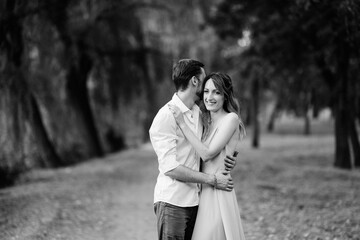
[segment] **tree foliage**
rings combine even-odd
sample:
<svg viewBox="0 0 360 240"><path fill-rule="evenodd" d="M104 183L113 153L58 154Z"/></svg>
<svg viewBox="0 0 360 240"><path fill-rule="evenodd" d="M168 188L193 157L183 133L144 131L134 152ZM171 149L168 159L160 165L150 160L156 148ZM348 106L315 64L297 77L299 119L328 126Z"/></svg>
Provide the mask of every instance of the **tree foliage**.
<svg viewBox="0 0 360 240"><path fill-rule="evenodd" d="M36 0L32 1L18 0L5 0L0 2L0 129L1 133L0 169L1 175L0 184L15 178L16 174L37 167L63 166L125 148L139 145L148 138L148 129L157 110L172 94L172 84L170 80L172 62L179 58L189 57L203 59L211 63L212 56L206 51L213 43L199 41L209 35L209 31L202 26L204 6L197 2L177 2L161 0L132 0Z"/></svg>
<svg viewBox="0 0 360 240"><path fill-rule="evenodd" d="M360 57L359 51L360 37L360 2L355 0L347 0L325 1L321 0L269 1L225 0L218 7L212 18L212 22L217 29L219 36L224 37L241 38L245 30L251 31L251 44L246 51L242 53L241 59L248 63L256 56L263 66L268 66L264 85L273 88L277 93L280 100L286 95L289 102L280 102L288 108L296 110L301 106L308 106L309 99L315 109L325 106L331 107L335 116L336 148L335 165L342 168L351 168L352 164L351 155L358 161L360 154L359 142L356 131L356 119L359 119L359 93L358 68Z"/></svg>

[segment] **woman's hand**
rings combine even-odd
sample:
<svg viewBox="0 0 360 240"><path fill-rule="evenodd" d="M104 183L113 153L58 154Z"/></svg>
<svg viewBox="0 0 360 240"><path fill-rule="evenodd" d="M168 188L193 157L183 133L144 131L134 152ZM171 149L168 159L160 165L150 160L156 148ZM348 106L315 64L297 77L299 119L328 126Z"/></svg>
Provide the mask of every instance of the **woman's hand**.
<svg viewBox="0 0 360 240"><path fill-rule="evenodd" d="M226 158L224 160L225 169L226 171L230 171L233 170L234 166L235 168L236 162L236 157L232 156L226 155Z"/></svg>
<svg viewBox="0 0 360 240"><path fill-rule="evenodd" d="M178 125L185 123L183 114L179 108L179 107L176 106L171 104L168 104L168 106L170 110L174 116L175 119Z"/></svg>

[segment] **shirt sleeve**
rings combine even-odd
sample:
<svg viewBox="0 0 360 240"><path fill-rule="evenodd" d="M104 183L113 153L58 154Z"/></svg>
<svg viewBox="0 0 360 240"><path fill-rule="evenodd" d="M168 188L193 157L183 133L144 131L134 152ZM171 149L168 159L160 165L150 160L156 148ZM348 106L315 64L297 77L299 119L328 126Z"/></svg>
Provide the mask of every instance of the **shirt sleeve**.
<svg viewBox="0 0 360 240"><path fill-rule="evenodd" d="M165 173L178 167L180 164L176 159L177 152L176 151L176 145L177 139L176 130L177 126L175 120L170 111L165 111L168 109L161 109L154 119L149 131L150 139L153 147L158 158L159 166L159 170L161 173Z"/></svg>

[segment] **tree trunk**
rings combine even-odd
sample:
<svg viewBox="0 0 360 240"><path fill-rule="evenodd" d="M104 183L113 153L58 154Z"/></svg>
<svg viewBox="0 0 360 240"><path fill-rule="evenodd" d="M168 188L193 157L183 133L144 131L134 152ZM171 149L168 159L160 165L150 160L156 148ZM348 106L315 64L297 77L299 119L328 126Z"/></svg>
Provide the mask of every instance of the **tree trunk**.
<svg viewBox="0 0 360 240"><path fill-rule="evenodd" d="M79 116L77 125L81 127L81 130L84 136L83 140L87 146L89 156L102 156L104 153L97 130L89 98L89 95L87 87L87 79L93 65L93 62L91 58L88 54L86 45L79 40L78 42L74 42L68 32L68 25L67 9L70 3L69 0L58 1L52 0L51 4L48 4L47 17L54 26L58 32L60 39L64 45L65 49L65 56L70 60L65 67L67 72L66 80L67 82L67 91L70 97L71 105L74 109L77 115Z"/></svg>
<svg viewBox="0 0 360 240"><path fill-rule="evenodd" d="M23 48L24 44L23 39L23 30L21 18L16 15L17 8L19 3L16 1L5 1L6 10L10 17L2 23L5 37L1 36L2 43L7 47L0 49L6 53L4 53L7 59L6 60L4 72L6 72L5 76L9 76L5 79L1 80L5 82L4 86L7 87L17 103L14 107L18 104L26 119L19 119L19 110L11 111L12 117L16 122L14 125L15 136L22 136L16 141L11 144L15 146L14 149L18 149L19 144L21 149L29 149L28 143L24 141L27 134L32 134L35 138L34 144L42 157L42 162L38 162L38 159L31 159L32 165L39 164L43 167L60 166L61 161L56 152L53 145L50 140L47 133L35 98L25 78L23 63ZM30 126L31 133L25 132L19 125L24 124L24 120L27 120ZM15 159L11 162L18 162L24 161L21 159ZM24 158L24 156L19 157Z"/></svg>
<svg viewBox="0 0 360 240"><path fill-rule="evenodd" d="M358 95L356 88L350 88L349 91L350 91L349 102L350 104L349 109L352 109L352 111L349 111L349 129L351 148L352 152L352 156L354 160L354 166L358 168L359 166L360 168L360 150L359 135L356 127L357 117L357 111L356 107L357 103L356 104L357 93ZM356 86L356 80L352 79L352 86Z"/></svg>
<svg viewBox="0 0 360 240"><path fill-rule="evenodd" d="M358 168L360 167L360 151L359 134L357 130L357 121L359 120L359 116L360 110L359 112L360 102L359 103L360 95L360 78L358 75L352 74L349 78L349 83L351 86L349 89L349 102L350 104L349 109L351 109L351 111L349 111L349 130L351 142L351 146L353 161L355 167ZM358 59L358 63L360 63L360 59ZM351 67L356 67L357 65L353 66Z"/></svg>
<svg viewBox="0 0 360 240"><path fill-rule="evenodd" d="M349 132L350 136L351 148L353 155L354 161L354 166L356 167L360 167L360 150L359 135L356 128L356 119L354 115L350 113L349 124Z"/></svg>
<svg viewBox="0 0 360 240"><path fill-rule="evenodd" d="M61 165L61 160L56 152L54 147L49 138L44 125L37 102L34 96L31 93L28 106L29 110L29 120L37 140L38 145L42 149L41 153L43 156L42 162L42 167L56 167Z"/></svg>
<svg viewBox="0 0 360 240"><path fill-rule="evenodd" d="M309 112L311 101L311 93L307 93L305 101L304 114L304 135L309 136L311 133L311 123L310 119Z"/></svg>
<svg viewBox="0 0 360 240"><path fill-rule="evenodd" d="M141 51L140 56L140 64L142 69L144 73L144 77L148 80L144 81L144 82L146 86L146 96L148 105L147 106L147 110L146 117L143 124L144 130L144 134L145 132L143 139L144 141L148 139L148 132L154 117L156 113L156 105L155 103L156 101L154 93L155 91L154 87L155 85L155 81L156 75L154 71L155 67L153 62L153 58L148 48L147 50L144 42L143 44L143 48L139 51Z"/></svg>
<svg viewBox="0 0 360 240"><path fill-rule="evenodd" d="M336 147L335 150L335 160L334 165L339 168L350 169L352 168L351 159L349 140L349 110L350 112L349 105L348 77L349 57L348 52L346 47L346 43L341 40L339 40L337 60L338 62L337 70L338 76L339 92L336 103L335 130L336 137L335 138Z"/></svg>
<svg viewBox="0 0 360 240"><path fill-rule="evenodd" d="M154 118L158 109L157 102L157 98L155 94L156 82L157 79L161 78L160 74L156 70L156 64L160 65L164 68L166 67L161 62L161 58L164 58L163 53L154 47L146 43L148 42L146 34L143 29L139 28L139 41L141 45L137 52L137 60L143 72L145 80L144 82L146 89L146 98L147 104L146 111L146 115L143 121L143 132L145 133L143 136L143 141L147 141L149 139L148 132Z"/></svg>
<svg viewBox="0 0 360 240"><path fill-rule="evenodd" d="M277 117L278 113L278 110L276 105L271 113L267 126L267 130L270 134L271 133L274 131L275 121Z"/></svg>
<svg viewBox="0 0 360 240"><path fill-rule="evenodd" d="M332 72L330 67L326 64L324 55L317 58L317 64L321 71L324 79L330 88L332 97L331 104L333 107L335 118L335 159L334 166L341 168L350 169L352 168L351 160L350 147L349 142L352 141L350 138L352 126L349 126L350 122L349 121L349 113L354 109L350 109L351 103L349 99L349 91L348 87L349 81L348 75L349 65L349 52L346 43L343 42L342 36L338 38L337 61L337 69L336 67L337 75ZM355 152L357 148L355 142ZM358 155L354 152L353 156ZM355 162L359 162L356 158Z"/></svg>
<svg viewBox="0 0 360 240"><path fill-rule="evenodd" d="M67 77L67 89L72 105L79 116L80 124L83 128L84 136L84 140L87 144L91 156L101 156L104 154L103 149L101 145L92 110L90 103L89 95L87 87L87 82L88 76L93 66L93 62L91 58L87 55L86 50L84 46L80 44L76 44L74 47L66 46L73 51L78 51L78 54L73 53L70 55L74 56L79 55L78 57L74 57L71 59L75 60L71 62Z"/></svg>
<svg viewBox="0 0 360 240"><path fill-rule="evenodd" d="M253 79L252 84L252 97L253 95L252 104L252 117L251 117L253 129L252 146L255 148L259 148L260 142L259 144L260 130L259 111L259 104L260 98L259 100L260 90L260 85L258 76L257 76Z"/></svg>
<svg viewBox="0 0 360 240"><path fill-rule="evenodd" d="M304 134L305 136L309 136L311 133L311 126L310 122L311 124L310 118L308 113L305 113L304 118Z"/></svg>
<svg viewBox="0 0 360 240"><path fill-rule="evenodd" d="M351 169L351 163L350 148L348 138L348 121L346 115L347 115L343 108L344 107L338 106L342 103L337 103L335 115L335 161L334 166L341 168L350 169Z"/></svg>

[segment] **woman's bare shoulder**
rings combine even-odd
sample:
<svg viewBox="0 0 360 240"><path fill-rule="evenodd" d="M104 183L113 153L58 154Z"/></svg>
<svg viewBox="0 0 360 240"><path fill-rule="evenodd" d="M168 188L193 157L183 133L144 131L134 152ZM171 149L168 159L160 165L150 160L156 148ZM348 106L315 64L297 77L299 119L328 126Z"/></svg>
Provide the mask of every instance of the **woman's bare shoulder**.
<svg viewBox="0 0 360 240"><path fill-rule="evenodd" d="M229 113L228 113L224 116L222 121L220 125L220 127L236 127L239 123L239 118L237 114L232 112L231 112Z"/></svg>
<svg viewBox="0 0 360 240"><path fill-rule="evenodd" d="M239 116L235 113L233 112L229 112L231 113L227 113L224 117L225 119L223 120L227 120L233 122L231 121L237 122L239 120Z"/></svg>

